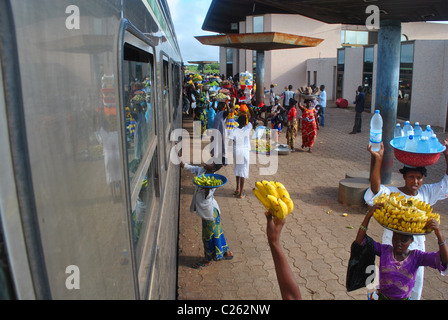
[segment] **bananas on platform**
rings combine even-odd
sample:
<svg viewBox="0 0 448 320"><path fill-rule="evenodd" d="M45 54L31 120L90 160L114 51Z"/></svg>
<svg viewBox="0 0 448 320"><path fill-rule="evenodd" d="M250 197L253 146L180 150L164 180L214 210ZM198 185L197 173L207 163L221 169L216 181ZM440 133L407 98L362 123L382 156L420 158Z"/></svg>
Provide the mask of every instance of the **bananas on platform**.
<svg viewBox="0 0 448 320"><path fill-rule="evenodd" d="M196 176L194 179L194 180L197 185L204 186L218 186L222 184L222 180L220 179L215 179L215 177L213 175L212 177L206 176L203 174L200 176Z"/></svg>
<svg viewBox="0 0 448 320"><path fill-rule="evenodd" d="M373 214L376 220L382 225L389 228L404 232L419 234L431 232L432 230L426 228L426 225L429 220L433 219L440 223L440 215L432 212L433 208L427 203L412 197L406 199L404 195L401 195L397 192L389 195L383 194L374 199L374 203L383 203L384 206L381 209L377 209Z"/></svg>
<svg viewBox="0 0 448 320"><path fill-rule="evenodd" d="M269 213L281 220L285 219L287 215L291 213L294 208L294 204L290 197L289 193L285 187L282 183L278 182L264 180L262 181L256 181L256 188L253 188L253 191L258 200L261 202Z"/></svg>

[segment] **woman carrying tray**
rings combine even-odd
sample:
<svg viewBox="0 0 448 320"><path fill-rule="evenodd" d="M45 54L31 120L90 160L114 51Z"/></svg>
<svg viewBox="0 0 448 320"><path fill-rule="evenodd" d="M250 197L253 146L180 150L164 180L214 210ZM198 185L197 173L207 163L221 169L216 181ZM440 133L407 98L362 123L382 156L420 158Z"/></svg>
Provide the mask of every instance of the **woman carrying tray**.
<svg viewBox="0 0 448 320"><path fill-rule="evenodd" d="M409 300L415 283L417 273L420 268L427 266L439 270L443 276L445 275L448 259L448 247L444 238L440 231L438 222L432 219L427 223L427 227L433 229L438 241L440 249L439 252L427 253L420 250L410 250L410 246L416 238L424 236L414 236L393 232L392 245L387 244L383 244L373 241L374 254L380 257L379 272L379 288L376 293L378 300ZM365 217L359 228L355 241L360 246L366 245L367 241L366 231L371 218L376 209L380 208L383 204L375 204Z"/></svg>
<svg viewBox="0 0 448 320"><path fill-rule="evenodd" d="M196 269L212 265L212 261L227 260L233 259L233 255L228 246L224 235L220 220L221 212L218 204L214 196L215 188L202 188L196 185L190 208L190 212L195 212L202 218L202 237L204 248L205 259L204 260L193 265L192 267ZM189 171L198 176L203 174L214 173L219 170L222 166L220 159L215 160L202 166L193 166L180 161L180 167Z"/></svg>
<svg viewBox="0 0 448 320"><path fill-rule="evenodd" d="M448 198L448 148L443 153L445 157L446 165L446 173L440 182L433 184L423 184L423 179L426 174L426 168L422 167L412 167L404 166L400 171L403 175L405 186L398 188L392 186L388 187L381 184L381 169L384 153L384 146L382 142L379 152L372 151L370 145L367 150L374 156L375 162L371 176L370 187L364 195L364 199L368 205L372 206L375 198L382 194L389 194L393 192L398 192L408 198L412 197L433 205L438 201ZM415 285L410 300L420 300L423 284L424 268L420 268L415 279ZM414 241L410 244L409 250L417 249L425 252L425 235L414 237ZM389 230L385 229L383 235L382 243L392 245L392 240L393 232ZM445 139L444 145L448 146L448 139Z"/></svg>

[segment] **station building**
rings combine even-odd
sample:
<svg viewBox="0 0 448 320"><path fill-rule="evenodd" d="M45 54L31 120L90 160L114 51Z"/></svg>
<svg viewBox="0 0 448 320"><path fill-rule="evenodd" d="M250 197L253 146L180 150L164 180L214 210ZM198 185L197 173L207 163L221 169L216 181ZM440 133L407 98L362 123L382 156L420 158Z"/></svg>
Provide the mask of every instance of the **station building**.
<svg viewBox="0 0 448 320"><path fill-rule="evenodd" d="M314 47L265 51L265 89L268 90L270 84L276 84L275 91L279 95L290 83L296 91L298 87L309 85L326 85L327 99L334 101L339 98L345 99L352 105L355 98L357 86L363 85L367 94L366 111L374 111L375 105L377 31L370 31L363 25L329 24L303 16L295 14L270 13L259 15L250 15L240 18L239 23L230 23L229 32L238 33L278 32L310 37L319 38L325 40L319 45ZM402 23L402 41L400 75L400 91L396 117L403 120L418 121L423 124L427 124L447 130L448 123L448 24L417 22ZM228 77L243 71L250 71L256 78L256 51L224 47L220 47L220 72ZM220 28L213 30L213 23L205 23L208 31L223 32Z"/></svg>

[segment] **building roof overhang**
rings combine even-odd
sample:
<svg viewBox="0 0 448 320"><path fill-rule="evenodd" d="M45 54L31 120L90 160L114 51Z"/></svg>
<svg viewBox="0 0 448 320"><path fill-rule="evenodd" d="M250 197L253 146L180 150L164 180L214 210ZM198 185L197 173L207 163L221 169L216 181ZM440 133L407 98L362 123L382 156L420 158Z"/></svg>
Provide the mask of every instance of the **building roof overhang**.
<svg viewBox="0 0 448 320"><path fill-rule="evenodd" d="M188 61L189 64L193 64L202 65L210 64L219 63L218 61Z"/></svg>
<svg viewBox="0 0 448 320"><path fill-rule="evenodd" d="M301 36L291 34L276 32L265 32L261 33L228 34L221 35L205 36L196 36L195 38L204 45L210 45L224 47L228 47L240 49L267 51L272 50L287 49L309 47L314 47L320 44L323 40L323 39Z"/></svg>
<svg viewBox="0 0 448 320"><path fill-rule="evenodd" d="M380 11L380 19L389 20L397 20L404 22L448 21L448 1L444 0L335 0L284 0L280 1L276 0L213 0L203 24L202 29L209 31L221 33L239 33L231 28L231 24L245 20L247 16L268 14L268 13L291 14L297 14L327 23L332 24L365 25L367 18L372 14L365 11L369 5L374 5L378 7Z"/></svg>

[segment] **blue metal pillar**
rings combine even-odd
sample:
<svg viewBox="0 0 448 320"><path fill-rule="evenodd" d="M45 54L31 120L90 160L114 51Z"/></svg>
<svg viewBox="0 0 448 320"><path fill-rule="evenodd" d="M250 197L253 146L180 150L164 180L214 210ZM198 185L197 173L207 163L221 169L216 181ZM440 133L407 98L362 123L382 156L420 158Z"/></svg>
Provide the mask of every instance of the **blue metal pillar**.
<svg viewBox="0 0 448 320"><path fill-rule="evenodd" d="M381 171L382 184L391 184L393 163L394 157L393 150L389 143L393 136L396 121L397 109L400 63L401 41L401 21L391 20L381 20L378 35L377 72L376 95L376 109L379 109L383 120L383 142L385 147L384 158Z"/></svg>

